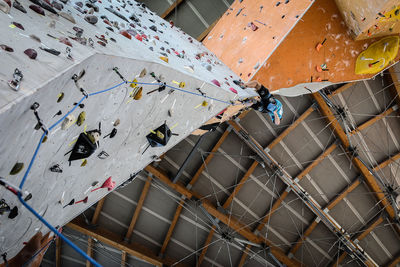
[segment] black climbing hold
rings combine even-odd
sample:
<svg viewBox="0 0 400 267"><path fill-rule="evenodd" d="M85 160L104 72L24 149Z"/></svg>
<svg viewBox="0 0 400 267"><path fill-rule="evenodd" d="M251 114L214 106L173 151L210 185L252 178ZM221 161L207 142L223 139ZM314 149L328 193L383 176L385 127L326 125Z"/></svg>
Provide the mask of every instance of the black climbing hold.
<svg viewBox="0 0 400 267"><path fill-rule="evenodd" d="M13 209L12 208L8 216L9 219L14 219L17 215L18 217L18 209L16 205Z"/></svg>
<svg viewBox="0 0 400 267"><path fill-rule="evenodd" d="M75 160L84 159L89 157L94 153L97 148L97 143L96 136L99 136L100 134L96 135L92 135L92 137L89 137L89 133L90 134L100 133L99 132L98 130L94 130L87 133L88 134L82 133L80 134L71 152L71 154L68 160L70 162Z"/></svg>
<svg viewBox="0 0 400 267"><path fill-rule="evenodd" d="M10 207L3 198L2 200L1 198L0 203L0 215L4 214L4 212L9 212L11 208Z"/></svg>
<svg viewBox="0 0 400 267"><path fill-rule="evenodd" d="M103 137L103 139L107 137L113 138L117 133L117 129L115 128L113 128L111 132L107 135Z"/></svg>
<svg viewBox="0 0 400 267"><path fill-rule="evenodd" d="M69 203L62 207L64 208L68 206L72 205L76 202L75 201L73 198Z"/></svg>
<svg viewBox="0 0 400 267"><path fill-rule="evenodd" d="M51 54L58 56L61 52L54 49L46 48L42 47L39 47L40 49L45 51Z"/></svg>
<svg viewBox="0 0 400 267"><path fill-rule="evenodd" d="M56 164L52 166L48 169L52 172L59 173L61 173L64 171L60 168L59 164Z"/></svg>
<svg viewBox="0 0 400 267"><path fill-rule="evenodd" d="M279 0L276 4L276 6L279 6L281 3Z"/></svg>
<svg viewBox="0 0 400 267"><path fill-rule="evenodd" d="M96 156L100 159L105 159L110 156L109 155L106 151L105 151L104 150L102 151Z"/></svg>
<svg viewBox="0 0 400 267"><path fill-rule="evenodd" d="M15 164L11 170L9 174L11 175L15 175L19 173L24 167L24 163L18 162L16 163Z"/></svg>
<svg viewBox="0 0 400 267"><path fill-rule="evenodd" d="M20 11L24 13L27 13L26 9L16 0L14 0L13 5L13 7Z"/></svg>
<svg viewBox="0 0 400 267"><path fill-rule="evenodd" d="M168 142L172 134L169 128L165 122L164 124L159 127L147 135L146 137L151 147L159 147L167 145Z"/></svg>

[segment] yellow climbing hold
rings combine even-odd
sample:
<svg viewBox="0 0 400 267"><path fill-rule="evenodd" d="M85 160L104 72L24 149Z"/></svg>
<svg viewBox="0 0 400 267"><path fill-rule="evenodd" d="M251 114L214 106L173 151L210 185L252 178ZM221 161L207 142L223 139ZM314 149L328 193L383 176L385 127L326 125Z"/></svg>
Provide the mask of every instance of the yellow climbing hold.
<svg viewBox="0 0 400 267"><path fill-rule="evenodd" d="M169 62L168 57L161 56L160 58L159 56L159 58L167 63Z"/></svg>
<svg viewBox="0 0 400 267"><path fill-rule="evenodd" d="M138 83L137 79L135 79L131 82L130 87L133 88L137 87L137 81Z"/></svg>
<svg viewBox="0 0 400 267"><path fill-rule="evenodd" d="M133 98L136 100L140 100L142 98L142 94L143 88L141 87L139 87L134 94Z"/></svg>
<svg viewBox="0 0 400 267"><path fill-rule="evenodd" d="M80 126L84 123L86 116L85 110L84 112L83 110L79 115L76 123L79 127Z"/></svg>
<svg viewBox="0 0 400 267"><path fill-rule="evenodd" d="M396 57L398 53L400 40L399 36L391 36L383 38L379 41L372 44L364 51L359 55L356 62L355 73L360 75L365 74L375 74L381 71L391 63Z"/></svg>
<svg viewBox="0 0 400 267"><path fill-rule="evenodd" d="M385 13L383 17L381 17L379 21L382 22L387 22L392 21L394 22L399 20L400 18L400 6L397 6L390 11Z"/></svg>
<svg viewBox="0 0 400 267"><path fill-rule="evenodd" d="M82 159L82 162L80 166L82 167L86 166L87 162L87 159Z"/></svg>

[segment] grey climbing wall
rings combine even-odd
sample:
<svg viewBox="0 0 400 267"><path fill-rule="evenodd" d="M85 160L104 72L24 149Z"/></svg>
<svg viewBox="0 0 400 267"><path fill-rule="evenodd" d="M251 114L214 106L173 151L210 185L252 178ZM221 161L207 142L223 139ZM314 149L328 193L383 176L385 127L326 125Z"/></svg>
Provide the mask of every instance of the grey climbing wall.
<svg viewBox="0 0 400 267"><path fill-rule="evenodd" d="M67 0L47 2L40 0L13 2L10 8L5 0L0 0L0 125L0 177L9 183L18 186L26 175L23 191L33 194L28 203L53 226L62 226L83 211L176 144L205 122L222 111L234 100L248 96L247 92L235 86L231 81L238 78L208 50L176 27L172 27L145 7L133 1L118 0L83 2ZM47 228L18 202L17 196L0 186L0 199L4 199L3 206L9 206L13 213L5 209L0 216L0 253L8 252L9 257L14 256L37 231L48 232ZM160 147L151 147L145 137L150 134L159 138ZM167 133L155 130L165 123L173 134L165 145ZM34 157L34 151L39 145L43 132L48 129L48 133ZM35 159L29 172L27 168L33 157Z"/></svg>

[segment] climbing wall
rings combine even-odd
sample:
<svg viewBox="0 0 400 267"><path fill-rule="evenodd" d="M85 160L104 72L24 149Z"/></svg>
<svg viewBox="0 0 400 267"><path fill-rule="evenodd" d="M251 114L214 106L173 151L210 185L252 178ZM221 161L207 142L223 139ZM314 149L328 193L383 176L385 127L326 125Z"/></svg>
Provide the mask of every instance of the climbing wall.
<svg viewBox="0 0 400 267"><path fill-rule="evenodd" d="M239 78L224 65L208 50L195 40L155 15L144 6L132 1L114 1L82 2L65 0L49 3L39 0L13 2L10 9L6 1L0 0L0 43L0 137L0 177L10 184L23 187L24 197L31 196L27 203L31 206L53 226L62 226L158 157L237 99L248 96L247 92L235 86L231 80ZM7 252L9 257L14 256L37 231L48 232L47 228L23 206L19 202L16 196L0 186L3 211L0 216L0 254ZM166 124L172 133L156 129ZM152 137L151 147L146 136Z"/></svg>
<svg viewBox="0 0 400 267"><path fill-rule="evenodd" d="M354 40L352 30L347 25L335 1L326 0L304 1L236 1L218 23L214 29L204 41L205 45L218 56L244 80L258 80L276 94L288 96L294 96L311 93L330 85L372 78L384 69L392 65L400 59L397 53L395 59L389 62L380 70L371 74L361 75L356 73L355 69L357 57L373 43L379 41L382 37L358 41ZM367 59L368 64L377 62L379 59ZM375 19L376 15L367 14L369 19ZM383 3L379 1L370 1L378 5ZM353 1L343 1L348 4Z"/></svg>
<svg viewBox="0 0 400 267"><path fill-rule="evenodd" d="M336 2L346 23L349 28L354 39L359 40L370 38L374 38L391 34L400 33L400 26L398 22L399 15L400 1L398 0L354 0L350 1L344 0L336 0Z"/></svg>
<svg viewBox="0 0 400 267"><path fill-rule="evenodd" d="M246 81L250 80L275 50L301 18L308 8L312 5L314 1L306 0L285 0L281 1L267 0L236 1L222 17L204 41L205 46L215 53L220 59L239 75L242 79Z"/></svg>

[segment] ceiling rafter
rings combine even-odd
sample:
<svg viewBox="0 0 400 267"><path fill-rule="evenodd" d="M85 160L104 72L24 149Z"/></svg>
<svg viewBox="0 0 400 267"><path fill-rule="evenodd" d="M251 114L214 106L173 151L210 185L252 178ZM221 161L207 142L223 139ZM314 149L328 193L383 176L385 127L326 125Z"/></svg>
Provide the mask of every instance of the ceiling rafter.
<svg viewBox="0 0 400 267"><path fill-rule="evenodd" d="M400 252L391 262L386 265L386 266L390 267L394 267L398 264L400 263Z"/></svg>
<svg viewBox="0 0 400 267"><path fill-rule="evenodd" d="M377 216L371 223L367 225L363 231L358 231L354 238L352 239L356 240L361 241L380 224L383 222L383 218L381 216ZM340 252L339 255L340 255L334 262L331 266L332 267L338 267L339 265L346 257L348 255L347 252Z"/></svg>
<svg viewBox="0 0 400 267"><path fill-rule="evenodd" d="M168 10L166 10L162 13L161 18L165 19L171 12L181 4L184 0L177 0L166 9Z"/></svg>
<svg viewBox="0 0 400 267"><path fill-rule="evenodd" d="M393 220L395 216L395 213L393 208L375 179L373 175L363 163L356 157L352 157L352 161L354 165L360 172L363 176L372 193L373 192L381 207L385 209L391 219ZM339 138L343 145L345 150L346 151L351 153L350 149L350 144L346 134L333 113L324 100L322 96L318 92L311 95L317 102L320 108L321 113L323 114L336 135ZM396 231L399 232L400 230L396 224Z"/></svg>
<svg viewBox="0 0 400 267"><path fill-rule="evenodd" d="M263 243L270 247L271 253L280 261L289 266L299 266L302 264L300 262L294 259L289 259L281 249L272 245L270 241L266 238L255 235L248 227L239 222L235 219L219 211L215 206L205 199L199 194L193 191L186 188L179 184L173 184L168 176L160 170L152 165L148 165L144 170L152 174L169 187L174 190L180 193L184 193L186 195L194 196L201 201L201 204L207 212L219 220L230 228L250 241L259 244Z"/></svg>
<svg viewBox="0 0 400 267"><path fill-rule="evenodd" d="M250 176L258 165L258 161L254 161L251 166L245 174L241 179L240 181L235 187L233 191L228 198L224 203L222 207L226 210L232 202L234 198L239 192ZM197 262L197 266L200 266L204 259L206 253L210 244L216 228L217 227L213 226L208 236L204 245L203 244L203 249L201 253Z"/></svg>
<svg viewBox="0 0 400 267"><path fill-rule="evenodd" d="M335 235L342 238L345 246L354 253L354 255L367 264L371 264L376 265L373 259L363 251L363 249L357 244L353 242L341 226L326 212L316 202L298 183L294 178L289 175L269 153L263 150L260 144L237 122L231 121L230 124L237 135L266 162L277 168L281 172L279 176L284 183L288 185L311 211L320 218Z"/></svg>
<svg viewBox="0 0 400 267"><path fill-rule="evenodd" d="M227 129L224 132L212 149L197 171L196 172L187 186L188 190L189 188L190 190L197 181L209 162L214 158L215 153L220 147L223 143L231 131ZM183 206L185 203L185 199L187 196L190 200L191 196L189 197L187 195L183 195L180 201L174 214L174 216L163 242L162 249L161 247L160 253L161 257L165 252L167 247L171 239L172 235L182 211Z"/></svg>
<svg viewBox="0 0 400 267"><path fill-rule="evenodd" d="M139 217L139 215L142 209L144 202L149 191L151 185L152 177L148 176L146 181L144 185L138 202L131 220L129 227L125 236L124 241L129 243L134 230L134 228ZM121 262L124 261L124 257L126 260L126 252L122 250Z"/></svg>
<svg viewBox="0 0 400 267"><path fill-rule="evenodd" d="M275 146L282 140L292 131L303 121L315 110L314 106L311 106L276 138L266 147L270 150ZM233 191L225 202L223 206L225 209L228 207L242 187L258 165L258 162L255 160L242 178L240 182L236 185ZM203 244L203 249L199 257L198 261L197 266L200 266L203 261L209 245L215 232L215 227L213 227L209 233L204 245ZM247 256L247 248L243 255ZM238 118L245 117L245 113L243 116ZM249 244L248 248L252 247Z"/></svg>
<svg viewBox="0 0 400 267"><path fill-rule="evenodd" d="M61 244L62 242L60 238L58 236L56 239L56 267L61 267Z"/></svg>
<svg viewBox="0 0 400 267"><path fill-rule="evenodd" d="M339 94L348 89L356 84L355 82L349 82L351 83L347 83L343 85L334 91L329 94L329 97L332 97Z"/></svg>
<svg viewBox="0 0 400 267"><path fill-rule="evenodd" d="M325 209L331 210L332 209L344 198L357 187L360 185L360 179L357 178L339 194L326 205ZM318 220L314 219L312 223L308 226L303 235L299 237L299 238L292 247L289 252L290 255L290 253L294 255L298 250L306 239L312 232L315 229L319 222Z"/></svg>
<svg viewBox="0 0 400 267"><path fill-rule="evenodd" d="M391 107L385 111L377 115L358 126L357 127L357 128L350 132L350 135L353 135L363 130L372 125L378 121L384 118L394 112L398 108L396 104L395 106Z"/></svg>
<svg viewBox="0 0 400 267"><path fill-rule="evenodd" d="M104 197L99 201L98 201L94 214L91 221L91 224L94 225L96 224L100 215L103 205L104 205L105 197ZM90 257L93 257L93 251L92 249L94 244L94 240L90 237L88 239L87 255ZM88 261L86 261L86 267L90 267L93 265Z"/></svg>
<svg viewBox="0 0 400 267"><path fill-rule="evenodd" d="M393 162L399 159L400 159L400 152L390 157L384 161L380 163L375 167L374 166L374 170L380 170L386 167Z"/></svg>
<svg viewBox="0 0 400 267"><path fill-rule="evenodd" d="M100 226L93 228L88 225L80 218L74 218L71 222L67 224L68 227L83 234L87 235L103 243L122 251L126 251L128 254L132 255L137 258L159 267L165 265L169 266L177 261L168 257L161 258L156 255L153 251L148 248L144 246L134 242L130 243L125 243L121 242L121 237L117 234L111 231ZM181 266L183 267L187 265L182 264L178 264L174 266Z"/></svg>

